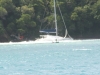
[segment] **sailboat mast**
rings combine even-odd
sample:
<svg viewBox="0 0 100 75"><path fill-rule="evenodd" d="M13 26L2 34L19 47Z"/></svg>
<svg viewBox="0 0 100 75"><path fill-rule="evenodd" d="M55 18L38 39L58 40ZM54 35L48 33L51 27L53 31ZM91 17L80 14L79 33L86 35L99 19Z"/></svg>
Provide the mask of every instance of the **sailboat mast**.
<svg viewBox="0 0 100 75"><path fill-rule="evenodd" d="M56 36L58 36L57 24L56 12L56 0L54 0L54 12L55 22L56 32Z"/></svg>

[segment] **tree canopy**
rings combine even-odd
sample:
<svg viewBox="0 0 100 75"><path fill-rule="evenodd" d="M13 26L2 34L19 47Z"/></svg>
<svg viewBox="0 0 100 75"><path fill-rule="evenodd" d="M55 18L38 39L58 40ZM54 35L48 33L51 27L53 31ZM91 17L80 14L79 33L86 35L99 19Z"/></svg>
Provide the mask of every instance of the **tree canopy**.
<svg viewBox="0 0 100 75"><path fill-rule="evenodd" d="M9 40L11 39L11 35L15 35L18 36L18 34L22 35L25 37L23 38L33 39L39 36L39 30L41 26L41 23L43 26L41 27L45 27L46 25L51 26L54 24L54 19L53 15L54 11L53 7L53 0L0 0L0 39L2 36ZM100 32L100 0L55 0L59 2L58 3L62 12L66 25L67 28L70 35L74 38L85 38L86 36L92 38L95 36L98 36ZM63 36L62 32L63 34L64 32L63 25L60 14L58 5L56 6L57 10L57 16L59 32L60 35ZM5 36L6 34L6 38Z"/></svg>

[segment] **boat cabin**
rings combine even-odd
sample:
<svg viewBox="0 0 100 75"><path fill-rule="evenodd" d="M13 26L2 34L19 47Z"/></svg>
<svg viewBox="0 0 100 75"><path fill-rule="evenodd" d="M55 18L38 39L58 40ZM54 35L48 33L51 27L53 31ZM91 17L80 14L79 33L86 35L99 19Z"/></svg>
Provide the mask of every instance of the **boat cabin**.
<svg viewBox="0 0 100 75"><path fill-rule="evenodd" d="M46 35L56 35L56 29L43 29L39 31L40 33L40 37L44 38Z"/></svg>

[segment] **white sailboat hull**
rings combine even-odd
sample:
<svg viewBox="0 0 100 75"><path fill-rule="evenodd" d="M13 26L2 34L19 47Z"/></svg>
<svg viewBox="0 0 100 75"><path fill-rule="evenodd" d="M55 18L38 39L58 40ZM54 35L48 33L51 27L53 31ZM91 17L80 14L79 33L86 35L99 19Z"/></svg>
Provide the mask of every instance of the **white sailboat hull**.
<svg viewBox="0 0 100 75"><path fill-rule="evenodd" d="M45 42L55 43L60 42L65 42L73 40L72 38L66 38L59 36L47 35L46 35L42 38L36 39L35 42L42 42L40 43Z"/></svg>

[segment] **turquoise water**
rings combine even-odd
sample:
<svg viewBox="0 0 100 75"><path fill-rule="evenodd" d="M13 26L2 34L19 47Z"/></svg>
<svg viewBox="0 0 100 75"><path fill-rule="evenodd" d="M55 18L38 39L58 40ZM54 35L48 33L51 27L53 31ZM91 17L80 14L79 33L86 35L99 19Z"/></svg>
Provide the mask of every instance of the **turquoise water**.
<svg viewBox="0 0 100 75"><path fill-rule="evenodd" d="M20 44L20 43L16 45L14 44L0 44L0 75L100 75L100 40L84 40L82 41L77 41L62 43L55 43L49 44L51 43L37 44Z"/></svg>

